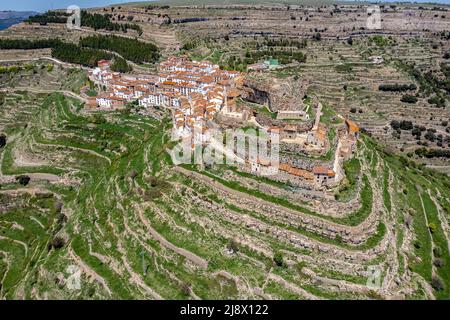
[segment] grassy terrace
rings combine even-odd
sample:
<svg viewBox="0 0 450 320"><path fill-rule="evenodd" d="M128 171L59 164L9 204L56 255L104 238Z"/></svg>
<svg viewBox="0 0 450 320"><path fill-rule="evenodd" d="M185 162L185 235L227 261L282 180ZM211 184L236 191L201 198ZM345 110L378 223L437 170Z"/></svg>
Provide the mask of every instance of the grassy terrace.
<svg viewBox="0 0 450 320"><path fill-rule="evenodd" d="M448 277L448 272L444 271L448 262L448 244L442 227L442 223L438 217L437 210L435 203L426 191L436 189L447 198L450 196L448 187L450 182L448 177L440 173L425 168L419 169L415 164L385 152L380 152L381 157L391 170L400 187L395 194L390 194L386 189L387 179L386 166L383 181L385 187L383 190L383 199L387 208L392 211L391 202L400 199L405 199L400 202L406 215L411 215L412 219L412 226L414 235L413 252L414 256L410 256L409 269L419 274L430 283L431 281L433 272L433 268L435 268L437 274L442 280L444 284L444 289L436 291L436 298L448 298L448 289L450 285ZM433 262L437 258L442 259L444 267L433 267ZM433 248L440 247L438 256ZM369 141L370 144L375 145L373 141Z"/></svg>
<svg viewBox="0 0 450 320"><path fill-rule="evenodd" d="M0 202L14 204L0 215L0 277L2 281L1 298L34 298L46 295L50 298L89 299L173 298L184 299L260 298L252 289L259 288L274 298L301 299L305 296L274 280L266 281L268 276L277 276L312 295L324 298L366 298L360 294L352 292L338 294L325 286L311 284L311 279L302 272L299 263L306 257L316 257L316 252L279 239L271 233L248 228L243 219L247 216L266 225L293 232L337 249L356 252L373 248L384 237L392 223L390 215L383 215L378 224L378 229L363 245L354 246L307 231L270 218L263 212L254 212L228 203L217 194L212 187L171 170L172 164L165 151L170 144L165 133L170 127L170 120L158 120L125 112L82 113L78 101L57 94L37 95L23 92L5 96L5 103L0 110L2 123L9 138L6 146L0 150L2 156L1 169L3 174L45 172L67 176L78 181L62 184L33 180L25 187L14 183L0 185ZM412 233L420 245L412 251L413 256L405 256L408 267L427 281L431 281L433 268L445 284L445 290L435 293L439 299L445 297L449 286L445 268L432 267L434 246L445 247L444 230L441 226L435 201L442 207L448 206L448 180L427 171L422 172L413 167L405 169L397 157L383 152L370 138L363 138L364 145L377 161L354 163L349 164L348 179L360 183L361 207L344 218L330 218L307 209L303 203L294 203L241 185L232 180L222 178L219 172L205 171L201 173L228 187L281 206L344 225L358 225L371 213L376 189L382 190L384 206L393 213L415 208ZM323 277L358 284L365 284L365 274L351 272L318 262L324 259L320 256L303 264ZM70 264L83 268L82 290L69 291L54 275L59 274L67 275L66 269ZM228 168L233 175L286 190L287 186L282 183L240 172L235 168ZM21 166L16 163L18 153L31 160L38 157L48 164L40 166ZM370 173L362 172L363 163L372 168L376 165L385 171L379 179L371 179ZM272 262L274 252L281 252L289 264L279 267ZM213 203L235 216L237 220L231 219L209 208ZM406 192L395 187L393 193L388 192L390 170L394 183L405 185ZM61 247L49 249L48 245L58 235L64 242ZM383 253L364 264L383 264L386 259ZM19 191L37 188L46 192L33 195ZM228 253L229 239L235 239L235 254ZM441 250L440 257L448 265L448 251ZM431 237L425 218L436 226ZM440 191L441 198L425 192L433 188ZM198 258L207 261L207 268L199 267ZM61 201L63 217L58 213L56 203ZM11 109L16 110L14 120L8 117ZM91 282L85 277L86 272L92 273ZM19 190L17 194L5 194L13 190ZM156 240L155 232L165 241ZM421 197L426 211L421 209ZM233 276L224 276L224 270ZM347 266L336 261L338 266Z"/></svg>
<svg viewBox="0 0 450 320"><path fill-rule="evenodd" d="M358 185L358 181L361 171L361 167L360 162L357 158L353 158L343 163L345 164L343 166L346 178L346 179L340 187L338 191L335 195L336 199L342 201L348 200L355 195Z"/></svg>

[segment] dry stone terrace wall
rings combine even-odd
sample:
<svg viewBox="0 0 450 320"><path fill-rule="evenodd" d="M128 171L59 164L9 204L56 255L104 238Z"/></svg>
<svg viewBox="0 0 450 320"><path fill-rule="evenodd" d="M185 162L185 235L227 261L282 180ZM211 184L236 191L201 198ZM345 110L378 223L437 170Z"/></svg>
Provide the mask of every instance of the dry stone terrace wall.
<svg viewBox="0 0 450 320"><path fill-rule="evenodd" d="M304 159L288 155L282 155L284 154L280 155L280 161L283 163L287 163L292 166L296 168L304 169L310 171L315 167L320 166L329 167L333 167L333 163L334 161L333 159L328 161L316 160L306 158Z"/></svg>
<svg viewBox="0 0 450 320"><path fill-rule="evenodd" d="M315 217L278 205L276 205L258 198L250 196L244 193L229 189L210 178L194 172L189 172L181 168L177 168L177 170L209 184L213 187L219 189L216 191L226 197L227 201L238 204L249 210L264 213L270 216L281 218L281 221L322 235L334 239L337 235L341 236L343 240L352 244L357 245L361 244L376 231L376 227L380 212L373 208L369 217L356 227L339 225L321 218Z"/></svg>
<svg viewBox="0 0 450 320"><path fill-rule="evenodd" d="M283 127L286 123L286 121L274 119L269 117L266 115L262 113L258 113L256 116L256 120L261 126L268 127L273 127L271 126L279 127ZM297 129L298 132L305 132L311 130L313 127L313 120L309 120L307 121L301 121L300 123L296 123L295 125Z"/></svg>
<svg viewBox="0 0 450 320"><path fill-rule="evenodd" d="M301 102L306 92L307 85L304 81L298 80L294 80L293 78L279 79L271 77L254 75L251 72L244 82L244 87L248 88L248 94L247 101L254 102L263 105L267 105L272 112L278 112L278 110L287 110L291 111L302 110L304 109L303 103Z"/></svg>
<svg viewBox="0 0 450 320"><path fill-rule="evenodd" d="M363 252L347 250L315 241L310 238L303 236L298 233L275 227L247 215L237 214L230 211L222 207L207 201L203 201L200 197L192 196L193 201L198 205L205 206L206 209L219 214L226 219L234 223L244 223L245 227L252 230L263 233L269 233L278 240L292 244L301 249L306 249L309 251L317 251L339 259L351 262L364 262L373 259L385 251L390 240L385 237L379 244L373 248ZM326 235L328 230L331 234L333 227L322 233ZM312 232L315 229L311 228Z"/></svg>

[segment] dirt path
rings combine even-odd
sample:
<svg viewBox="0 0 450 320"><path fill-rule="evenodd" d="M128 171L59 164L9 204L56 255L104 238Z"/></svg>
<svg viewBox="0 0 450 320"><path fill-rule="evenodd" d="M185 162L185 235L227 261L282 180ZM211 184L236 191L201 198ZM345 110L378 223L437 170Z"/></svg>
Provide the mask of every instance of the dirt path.
<svg viewBox="0 0 450 320"><path fill-rule="evenodd" d="M298 294L308 299L313 300L320 300L320 298L295 285L289 282L288 282L283 278L279 276L272 273L271 272L268 276L268 280L272 280L278 283L297 294Z"/></svg>
<svg viewBox="0 0 450 320"><path fill-rule="evenodd" d="M209 263L204 259L198 256L193 253L182 248L176 246L164 238L155 230L151 226L148 220L144 217L142 208L139 206L135 206L135 208L138 213L139 217L153 238L154 238L163 246L183 256L187 259L204 269L207 269Z"/></svg>
<svg viewBox="0 0 450 320"><path fill-rule="evenodd" d="M299 215L314 219L321 222L325 226L333 227L337 230L344 228L349 232L354 233L358 233L358 226L344 226L316 216L305 214L301 212L293 210L256 197L250 195L246 193L235 190L223 185L208 177L196 172L187 170L181 167L176 166L173 170L187 176L193 177L224 192L233 194L239 197L250 200L263 205L270 206L274 207L282 211L287 211L292 214Z"/></svg>
<svg viewBox="0 0 450 320"><path fill-rule="evenodd" d="M62 147L73 150L75 150L90 154L101 158L105 160L110 164L111 164L111 159L108 158L108 157L101 154L93 150L76 147L66 145L62 146L57 144L46 143L42 144L43 143L37 143L45 146Z"/></svg>

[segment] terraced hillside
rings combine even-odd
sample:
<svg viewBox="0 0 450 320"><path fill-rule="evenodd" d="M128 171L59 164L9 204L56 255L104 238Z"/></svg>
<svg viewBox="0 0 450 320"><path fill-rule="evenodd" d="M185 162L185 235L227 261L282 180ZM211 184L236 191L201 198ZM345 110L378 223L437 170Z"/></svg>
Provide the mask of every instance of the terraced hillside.
<svg viewBox="0 0 450 320"><path fill-rule="evenodd" d="M173 166L166 151L172 145L166 134L172 121L141 116L127 111L118 112L84 113L78 100L59 93L51 94L9 90L0 106L0 129L7 137L7 144L1 149L0 228L0 297L4 299L80 299L136 298L155 299L208 299L243 298L270 299L407 298L446 299L450 298L449 211L449 178L386 152L367 136L360 137L357 159L347 164L347 181L336 198L347 200L341 203L331 196L317 194L246 174L231 167L198 168L193 166ZM71 286L73 275L81 274L80 286Z"/></svg>

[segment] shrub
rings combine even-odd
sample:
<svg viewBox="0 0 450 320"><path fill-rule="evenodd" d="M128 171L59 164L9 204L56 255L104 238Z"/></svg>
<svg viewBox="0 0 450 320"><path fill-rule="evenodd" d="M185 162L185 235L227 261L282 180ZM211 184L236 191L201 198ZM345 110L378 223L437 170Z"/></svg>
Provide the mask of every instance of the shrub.
<svg viewBox="0 0 450 320"><path fill-rule="evenodd" d="M189 296L191 291L191 285L189 283L185 282L184 281L181 285L181 291L184 295Z"/></svg>
<svg viewBox="0 0 450 320"><path fill-rule="evenodd" d="M49 242L48 246L48 250L49 250L53 249L51 248L58 249L62 248L65 244L65 240L62 238L58 236L56 236Z"/></svg>
<svg viewBox="0 0 450 320"><path fill-rule="evenodd" d="M445 289L444 284L442 280L439 277L435 276L434 276L431 281L431 283L430 283L434 290L435 289L437 291L441 291Z"/></svg>
<svg viewBox="0 0 450 320"><path fill-rule="evenodd" d="M392 120L390 124L393 129L395 130L399 130L399 129L408 131L413 129L414 127L411 121L401 120L403 121Z"/></svg>
<svg viewBox="0 0 450 320"><path fill-rule="evenodd" d="M434 105L436 107L440 108L444 108L445 106L445 99L441 97L435 95L427 100L428 103Z"/></svg>
<svg viewBox="0 0 450 320"><path fill-rule="evenodd" d="M401 101L407 103L416 103L418 100L418 98L414 96L406 94L402 96Z"/></svg>
<svg viewBox="0 0 450 320"><path fill-rule="evenodd" d="M381 84L383 85L379 85L379 90L382 91L394 92L407 91L412 91L417 89L417 86L414 84Z"/></svg>
<svg viewBox="0 0 450 320"><path fill-rule="evenodd" d="M229 239L227 245L227 249L232 252L235 253L239 251L238 243L233 239Z"/></svg>
<svg viewBox="0 0 450 320"><path fill-rule="evenodd" d="M431 233L435 233L437 227L436 226L434 223L430 223L429 222L428 227Z"/></svg>
<svg viewBox="0 0 450 320"><path fill-rule="evenodd" d="M55 203L54 208L54 209L56 213L60 213L62 211L63 205L62 203L58 201L58 202Z"/></svg>
<svg viewBox="0 0 450 320"><path fill-rule="evenodd" d="M444 260L440 258L435 258L433 262L434 265L439 268L443 267L445 264Z"/></svg>
<svg viewBox="0 0 450 320"><path fill-rule="evenodd" d="M276 266L283 267L284 265L284 260L283 256L281 252L277 252L274 254L273 261L275 262Z"/></svg>
<svg viewBox="0 0 450 320"><path fill-rule="evenodd" d="M111 66L111 70L117 72L126 73L132 70L132 68L123 58L117 57L113 59L115 60Z"/></svg>
<svg viewBox="0 0 450 320"><path fill-rule="evenodd" d="M24 186L28 185L31 179L29 176L24 175L20 175L15 178L18 183L23 186Z"/></svg>
<svg viewBox="0 0 450 320"><path fill-rule="evenodd" d="M0 135L0 148L3 148L6 144L7 139L5 135Z"/></svg>
<svg viewBox="0 0 450 320"><path fill-rule="evenodd" d="M434 256L437 257L441 257L442 253L442 249L441 248L436 246L433 250Z"/></svg>

